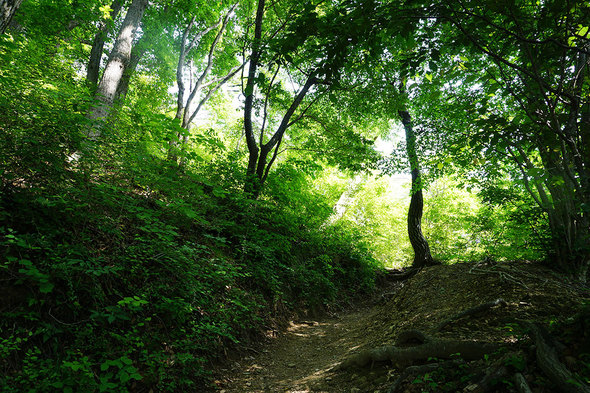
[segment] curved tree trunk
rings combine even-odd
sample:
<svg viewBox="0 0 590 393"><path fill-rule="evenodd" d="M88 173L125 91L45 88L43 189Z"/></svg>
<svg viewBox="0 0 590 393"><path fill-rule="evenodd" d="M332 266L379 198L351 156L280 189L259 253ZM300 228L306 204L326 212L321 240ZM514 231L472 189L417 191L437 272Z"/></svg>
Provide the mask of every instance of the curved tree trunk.
<svg viewBox="0 0 590 393"><path fill-rule="evenodd" d="M406 141L406 147L411 169L412 180L411 199L407 220L408 226L408 235L415 254L412 266L418 268L434 264L434 261L431 255L428 243L423 234L421 228L421 223L423 212L423 198L420 169L415 145L416 144L411 117L407 111L398 111L405 129Z"/></svg>
<svg viewBox="0 0 590 393"><path fill-rule="evenodd" d="M244 190L248 194L253 195L257 195L260 186L259 181L256 177L256 166L258 159L259 148L254 135L252 115L254 100L255 79L259 60L261 55L262 27L262 23L264 14L265 0L258 0L254 31L254 38L251 55L249 61L249 67L246 85L244 93L245 94L244 113L244 127L247 145L249 153L249 157Z"/></svg>
<svg viewBox="0 0 590 393"><path fill-rule="evenodd" d="M0 34L4 33L10 24L14 15L22 2L22 0L0 0Z"/></svg>

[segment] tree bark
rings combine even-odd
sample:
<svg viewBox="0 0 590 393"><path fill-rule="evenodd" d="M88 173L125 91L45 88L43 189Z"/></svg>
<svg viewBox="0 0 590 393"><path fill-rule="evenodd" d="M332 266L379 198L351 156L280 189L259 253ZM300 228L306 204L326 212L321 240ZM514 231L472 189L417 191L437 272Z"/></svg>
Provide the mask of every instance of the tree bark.
<svg viewBox="0 0 590 393"><path fill-rule="evenodd" d="M105 40L109 30L110 23L104 19L99 22L98 31L94 38L89 60L87 70L86 80L92 91L96 90L99 78L100 64L104 48ZM114 0L110 7L111 8L110 19L114 20L122 7L122 0Z"/></svg>
<svg viewBox="0 0 590 393"><path fill-rule="evenodd" d="M6 30L10 24L12 20L14 15L20 6L23 0L0 0L0 34L4 34Z"/></svg>
<svg viewBox="0 0 590 393"><path fill-rule="evenodd" d="M409 238L415 254L412 266L418 268L434 264L429 247L428 243L421 230L421 223L423 212L423 196L420 170L418 157L416 151L416 143L411 116L408 112L403 110L398 112L400 116L405 130L406 140L406 147L411 169L412 180L411 199L407 221Z"/></svg>
<svg viewBox="0 0 590 393"><path fill-rule="evenodd" d="M136 70L139 63L147 51L147 47L143 46L140 48L135 47L132 51L129 63L122 75L121 80L117 89L116 94L115 100L118 101L124 100L126 97L128 92L131 79Z"/></svg>
<svg viewBox="0 0 590 393"><path fill-rule="evenodd" d="M104 119L108 116L115 100L117 89L120 83L124 73L130 62L133 43L136 33L142 19L148 0L133 0L128 10L122 25L99 84L96 91L95 96L98 102L91 110L88 116L89 119L94 120ZM87 137L92 140L100 137L100 126L94 126L88 130Z"/></svg>
<svg viewBox="0 0 590 393"><path fill-rule="evenodd" d="M246 193L251 195L258 194L259 185L255 175L259 149L254 135L253 128L252 114L254 98L255 78L259 60L261 55L262 23L265 5L265 0L258 0L257 12L256 14L254 32L254 38L251 55L249 61L249 67L247 80L245 89L244 120L244 126L247 145L249 153L249 158L244 189Z"/></svg>

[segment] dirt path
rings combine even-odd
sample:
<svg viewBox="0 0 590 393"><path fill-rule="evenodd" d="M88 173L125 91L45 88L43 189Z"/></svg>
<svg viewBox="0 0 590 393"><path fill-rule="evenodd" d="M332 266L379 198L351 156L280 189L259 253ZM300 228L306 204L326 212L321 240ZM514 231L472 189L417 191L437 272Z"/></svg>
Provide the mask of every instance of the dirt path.
<svg viewBox="0 0 590 393"><path fill-rule="evenodd" d="M369 305L364 308L329 318L292 322L286 333L263 347L260 354L235 363L232 370L228 370L224 381L221 381L221 392L227 393L248 392L314 393L325 392L361 392L358 387L368 378L380 378L387 383L387 376L379 375L375 372L370 375L365 375L334 373L331 369L345 358L349 353L365 343L366 337L365 331L367 322L378 309ZM373 380L372 385L377 381Z"/></svg>
<svg viewBox="0 0 590 393"><path fill-rule="evenodd" d="M380 290L371 301L333 317L292 322L286 332L262 345L256 346L256 354L242 359L218 371L218 393L386 393L406 368L398 368L390 362L376 362L365 367L353 367L339 371L333 371L335 366L361 349L371 349L396 342L401 332L415 328L434 338L488 342L504 346L505 352L493 352L488 358L476 359L454 367L437 370L424 376L423 380L411 375L400 381L403 392L459 392L484 391L487 370L507 370L513 359L521 359L527 366L514 369L524 374L533 391L543 393L555 392L557 387L550 384L536 363L534 353L525 349L531 346L530 340L518 325L517 321L535 321L540 325L547 325L548 319L563 327L554 335L569 342L566 353L573 360L584 344L577 341L588 336L574 317L584 299L590 299L590 292L585 288L578 288L542 265L523 262L507 262L490 264L457 264L426 269L404 283L396 283ZM478 313L452 319L463 311L502 298L505 306L490 308ZM498 391L516 392L509 384L503 384ZM437 329L441 322L450 320L443 329ZM573 371L582 372L582 367L573 366Z"/></svg>

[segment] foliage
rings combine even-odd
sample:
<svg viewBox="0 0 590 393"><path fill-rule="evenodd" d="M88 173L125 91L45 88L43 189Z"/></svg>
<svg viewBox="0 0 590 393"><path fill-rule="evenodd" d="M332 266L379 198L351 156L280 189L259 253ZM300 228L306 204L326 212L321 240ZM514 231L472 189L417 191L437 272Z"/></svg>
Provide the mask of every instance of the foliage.
<svg viewBox="0 0 590 393"><path fill-rule="evenodd" d="M212 363L290 314L303 310L318 311L370 290L380 265L403 266L411 257L405 229L406 197L393 197L389 178L373 171L405 171L406 162L398 147L390 160L383 160L373 143L393 130L400 108L412 112L425 178L426 208L423 225L435 257L444 261L556 257L561 267L585 279L588 245L588 49L587 4L574 0L571 9L551 0L535 8L516 0L501 8L490 2L376 2L372 0L317 2L239 2L217 47L208 52L216 34L206 34L185 60L194 74L208 69L211 88L251 55L252 75L237 74L209 99L195 127L183 126L174 116L178 95L176 76L182 33L190 25L196 36L233 6L229 2L179 1L150 3L130 53L136 64L125 75L131 88L115 97L107 117L91 120L98 99L84 77L94 39L103 38L109 53L126 12L111 18L109 2L88 0L74 2L24 1L0 42L0 326L0 390L64 391L197 390L206 384ZM261 187L254 198L243 192L256 163ZM181 166L169 154L176 141L186 141L178 153ZM255 34L256 3L261 5L260 32ZM349 203L339 217L338 204L344 193ZM398 182L398 196L410 191ZM261 157L253 146L266 147Z"/></svg>
<svg viewBox="0 0 590 393"><path fill-rule="evenodd" d="M237 342L260 332L271 315L281 309L293 310L294 306L322 307L345 294L370 289L376 265L366 265L370 258L352 239L321 231L313 221L304 223L293 205L285 209L278 204L251 201L213 189L209 196L202 177L188 174L173 180L173 170L152 179L154 168L166 164L155 160L154 167L126 168L124 172L104 174L105 168L97 167L85 175L94 178L91 183L75 176L52 192L16 189L5 184L2 199L2 251L4 263L2 271L8 292L3 298L3 368L5 372L3 391L19 391L34 383L41 391L50 387L92 391L127 390L134 386L153 386L164 392L184 389L206 377L206 364ZM308 199L307 208L315 206Z"/></svg>
<svg viewBox="0 0 590 393"><path fill-rule="evenodd" d="M440 261L450 263L462 261L490 259L495 260L535 260L542 259L547 245L546 227L542 216L534 218L538 212L523 212L524 207L518 204L516 197L503 204L498 200L501 190L497 190L494 195L471 192L460 186L458 182L449 178L442 178L430 184L425 194L425 206L423 222L423 229L432 249L433 256ZM340 225L353 228L372 246L373 255L384 264L390 266L404 266L411 262L413 255L412 250L406 235L407 227L406 221L410 187L408 178L397 176L392 178L368 178L360 185L342 218Z"/></svg>

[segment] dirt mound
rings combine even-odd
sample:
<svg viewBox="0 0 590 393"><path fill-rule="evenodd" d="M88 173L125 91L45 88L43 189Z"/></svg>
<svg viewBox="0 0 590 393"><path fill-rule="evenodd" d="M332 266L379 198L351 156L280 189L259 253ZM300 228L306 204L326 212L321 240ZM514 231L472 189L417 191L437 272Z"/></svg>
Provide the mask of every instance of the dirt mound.
<svg viewBox="0 0 590 393"><path fill-rule="evenodd" d="M540 322L552 323L565 320L575 314L583 296L588 296L590 292L558 275L548 268L529 262L512 262L499 264L487 263L462 263L436 266L423 270L406 282L390 301L380 307L374 318L367 325L372 344L393 342L401 331L409 329L419 329L428 334L435 334L442 337L465 338L477 340L497 341L510 340L505 333L510 331L517 320L532 320ZM488 311L452 322L438 332L434 332L441 323L463 311L502 298L507 305L492 308Z"/></svg>
<svg viewBox="0 0 590 393"><path fill-rule="evenodd" d="M449 266L436 266L423 270L408 280L383 290L375 304L336 317L293 323L289 330L260 350L257 355L239 361L219 379L219 388L228 392L352 392L463 392L516 391L516 387L529 385L533 392L552 392L555 386L551 376L538 365L534 349L546 346L553 352L553 340L548 344L540 337L549 337L544 328L551 327L553 336L559 336L563 344L558 344L559 353L550 361L568 364L568 369L588 379L590 371L581 360L586 347L590 347L590 333L580 313L581 304L590 297L588 289L567 280L546 267L527 262L457 264ZM467 356L473 342L485 342L486 356L476 350L471 358ZM461 348L462 355L453 354L453 348ZM550 368L561 367L556 363L550 363ZM398 342L410 332L409 338ZM398 356L406 360L400 363Z"/></svg>

